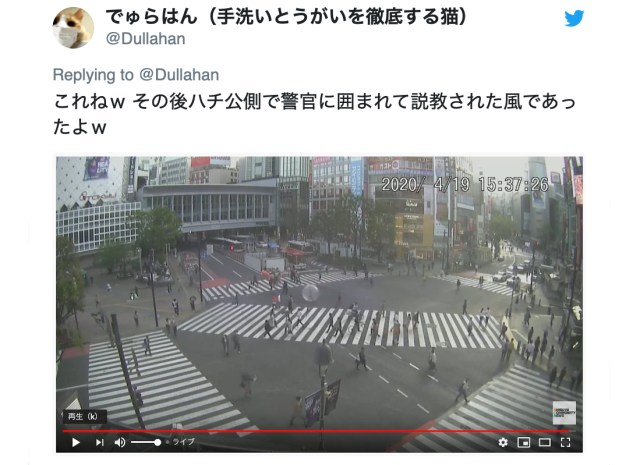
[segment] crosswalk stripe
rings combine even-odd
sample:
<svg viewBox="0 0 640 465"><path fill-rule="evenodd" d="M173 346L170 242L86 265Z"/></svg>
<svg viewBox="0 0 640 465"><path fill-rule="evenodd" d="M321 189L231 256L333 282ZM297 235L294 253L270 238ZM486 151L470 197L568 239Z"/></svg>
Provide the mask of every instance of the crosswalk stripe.
<svg viewBox="0 0 640 465"><path fill-rule="evenodd" d="M431 429L474 429L478 430L489 429L554 429L552 417L552 402L560 400L575 400L577 407L577 425L567 427L572 430L572 445L581 448L582 439L580 434L582 422L582 396L565 388L548 388L547 374L535 371L516 363L513 367L493 380L477 392L468 404L464 404L438 421ZM398 449L402 451L474 451L497 450L497 441L502 435L498 433L452 433L442 432L419 435ZM536 437L548 437L549 434L531 434L527 434L535 442ZM509 444L507 448L517 450L515 441ZM559 444L554 444L553 448L547 450L559 449Z"/></svg>
<svg viewBox="0 0 640 465"><path fill-rule="evenodd" d="M473 331L471 337L466 336L466 318L458 314L419 312L419 318L414 328L415 314L409 319L406 311L388 310L383 317L381 310L360 309L360 331L355 325L355 313L349 309L338 309L323 307L296 307L296 311L292 314L293 334L286 334L286 321L287 309L281 305L275 312L275 325L271 331L271 339L288 341L321 343L325 336L330 343L363 346L393 346L393 331L396 320L400 329L397 347L427 347L476 348L480 350L501 348L500 342L497 338L497 326L493 319L485 329L472 317ZM230 334L236 332L242 337L261 338L265 336L264 325L265 320L270 318L271 305L259 304L239 304L227 302L217 305L179 326L180 330L212 334ZM172 343L165 339L151 342L153 352L161 354L166 350L171 350ZM379 338L372 338L373 320L377 313L380 320L378 327ZM329 311L333 311L334 330L328 331ZM334 333L340 319L342 323L342 335ZM109 367L100 365L101 361L97 359L92 369ZM302 325L298 325L298 312L302 317ZM101 351L109 351L108 344ZM141 348L135 347L137 353L142 352Z"/></svg>
<svg viewBox="0 0 640 465"><path fill-rule="evenodd" d="M235 313L232 306L230 309L228 317L223 320L220 325L211 327L207 331L208 334L214 333L221 334L238 332L242 336L242 330L238 328L244 323L247 323L261 318L268 313L268 308L262 305L250 304L245 306Z"/></svg>
<svg viewBox="0 0 640 465"><path fill-rule="evenodd" d="M140 371L138 375L131 360L127 358L133 384L139 387L145 402L140 410L147 428L167 428L173 423L182 423L186 429L192 429L194 424L208 428L230 420L251 424L202 374L177 348L163 332L157 331L149 335L153 356L138 354L138 367ZM108 347L101 344L90 345L89 359L88 394L90 408L105 408L109 410L110 417L126 425L137 426L137 418L132 406L130 395L123 377L118 351L114 348ZM142 346L143 335L123 340L123 349L126 355L131 348L138 348Z"/></svg>
<svg viewBox="0 0 640 465"><path fill-rule="evenodd" d="M442 326L443 326L448 337L448 339L449 343L452 348L457 348L457 346L455 342L455 340L447 323L446 318L447 315L441 313L439 316L441 320Z"/></svg>

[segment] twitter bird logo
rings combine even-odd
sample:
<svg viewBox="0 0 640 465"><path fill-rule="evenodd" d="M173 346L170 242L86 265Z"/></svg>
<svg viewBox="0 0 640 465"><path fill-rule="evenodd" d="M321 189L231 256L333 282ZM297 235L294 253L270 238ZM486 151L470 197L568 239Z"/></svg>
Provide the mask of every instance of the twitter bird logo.
<svg viewBox="0 0 640 465"><path fill-rule="evenodd" d="M583 10L576 10L573 14L569 14L571 13L565 11L565 17L567 22L566 26L569 27L573 27L579 25L582 20L584 12Z"/></svg>

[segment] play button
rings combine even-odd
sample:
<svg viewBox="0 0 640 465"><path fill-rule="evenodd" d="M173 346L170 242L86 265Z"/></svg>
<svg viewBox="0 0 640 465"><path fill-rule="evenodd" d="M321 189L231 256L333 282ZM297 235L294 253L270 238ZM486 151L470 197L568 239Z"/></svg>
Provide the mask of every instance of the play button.
<svg viewBox="0 0 640 465"><path fill-rule="evenodd" d="M79 441L74 438L72 438L72 447L74 447L78 445L79 443L80 445L80 441Z"/></svg>

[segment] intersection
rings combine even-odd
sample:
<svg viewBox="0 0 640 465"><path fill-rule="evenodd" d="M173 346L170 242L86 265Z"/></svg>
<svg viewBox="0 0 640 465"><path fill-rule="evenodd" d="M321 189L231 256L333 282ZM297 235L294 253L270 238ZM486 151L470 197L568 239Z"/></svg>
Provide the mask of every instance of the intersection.
<svg viewBox="0 0 640 465"><path fill-rule="evenodd" d="M483 287L473 286L469 277L450 275L441 280L436 272L424 282L421 276L389 276L381 269L374 272L374 286L360 277L340 271L323 272L321 281L315 271L301 275L301 286L290 285L288 295L282 295L275 312L276 327L266 337L263 322L270 316L272 293L282 294L281 284L272 290L262 281L240 296L237 306L234 298L218 296L192 312L184 301L176 335L152 328L123 327L123 345L127 359L132 347L138 354L140 377L133 371L132 380L142 391L146 402L140 410L148 428L167 428L178 422L186 429L238 429L255 430L288 429L294 397L304 397L319 388L318 368L313 362L313 351L325 338L332 348L334 361L327 371L327 382L342 380L337 408L325 419L326 429L351 429L411 430L431 427L440 419L439 428L451 428L462 413L451 414L460 381L470 378L470 393L481 389L506 370L500 363L500 322L511 295L494 291L487 281ZM110 419L135 428L137 423L125 387L116 349L107 342L94 342L82 360L72 361L85 367L87 390L82 396L91 408L109 408ZM460 447L460 438L438 439L420 437L408 441L404 432L325 434L325 450L338 451L439 450L445 447L491 449L491 442L478 438ZM266 450L318 450L318 434L249 433L198 434L199 441ZM296 326L292 335L285 335L285 307L290 296L302 316L302 325ZM242 352L223 353L222 334L239 336ZM240 384L243 372L257 376L251 397L246 399ZM310 282L320 289L318 301L307 303L301 296L302 287ZM368 371L356 370L355 362L360 347L365 347ZM361 312L360 331L354 328L353 314L347 308L356 301ZM493 310L487 328L479 326L479 310L489 307ZM431 347L437 349L437 370L428 370L427 359ZM185 300L191 292L187 277L176 272L184 284L179 300ZM144 336L149 334L153 356L145 356L141 345ZM397 344L393 344L391 330L395 319L402 327ZM331 318L335 324L342 315L342 335L329 328ZM549 400L532 395L528 401L532 408ZM380 338L372 335L373 318L378 314ZM131 311L122 306L119 321L130 321ZM58 380L63 389L66 372L63 362ZM462 315L462 302L468 300L467 315ZM514 313L524 312L523 304L514 306ZM461 279L463 286L456 291L455 279ZM291 430L305 428L298 422ZM415 313L420 317L414 327Z"/></svg>

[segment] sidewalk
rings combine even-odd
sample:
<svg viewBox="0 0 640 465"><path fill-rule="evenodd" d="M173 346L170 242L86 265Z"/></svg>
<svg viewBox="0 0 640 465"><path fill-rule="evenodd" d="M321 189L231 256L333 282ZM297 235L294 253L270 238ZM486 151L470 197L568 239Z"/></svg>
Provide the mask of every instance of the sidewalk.
<svg viewBox="0 0 640 465"><path fill-rule="evenodd" d="M151 286L137 281L133 278L125 279L118 279L115 274L109 275L103 268L85 267L89 275L93 277L93 284L85 288L85 311L77 313L78 326L84 344L108 341L109 339L105 326L95 321L92 313L104 312L105 320L116 313L121 339L158 330L164 330L166 318L175 318L178 325L207 307L207 301L201 302L198 281L191 288L188 276L180 267L176 258L170 256L168 264L174 281L170 294L166 286L155 286L155 295L158 323L156 327ZM76 332L76 323L73 316L66 321L66 327L71 331ZM179 317L174 312L171 303L175 297L179 305ZM138 286L138 298L131 301L129 292ZM191 310L189 296L196 296L195 311ZM134 315L137 309L140 325L136 327ZM111 284L111 291L107 291L107 283Z"/></svg>
<svg viewBox="0 0 640 465"><path fill-rule="evenodd" d="M547 315L546 307L542 306L543 312L532 312L529 326L524 326L524 311L513 312L511 319L503 317L509 328L508 332L515 338L516 344L520 343L520 348L519 355L522 359L523 366L533 367L532 360L532 356L527 363L525 356L525 349L527 342L527 337L531 327L534 329L532 337L533 342L539 335L541 342L546 328L548 331L547 347L543 356L539 353L536 360L535 367L543 371L548 372L553 366L557 366L559 371L565 365L569 374L576 369L582 369L583 365L582 360L582 350L562 352L560 349L561 345L559 341L559 337L561 329L562 317L557 315L553 320L553 326L551 326L551 316ZM548 356L552 345L555 346L555 353L551 364L548 363Z"/></svg>

